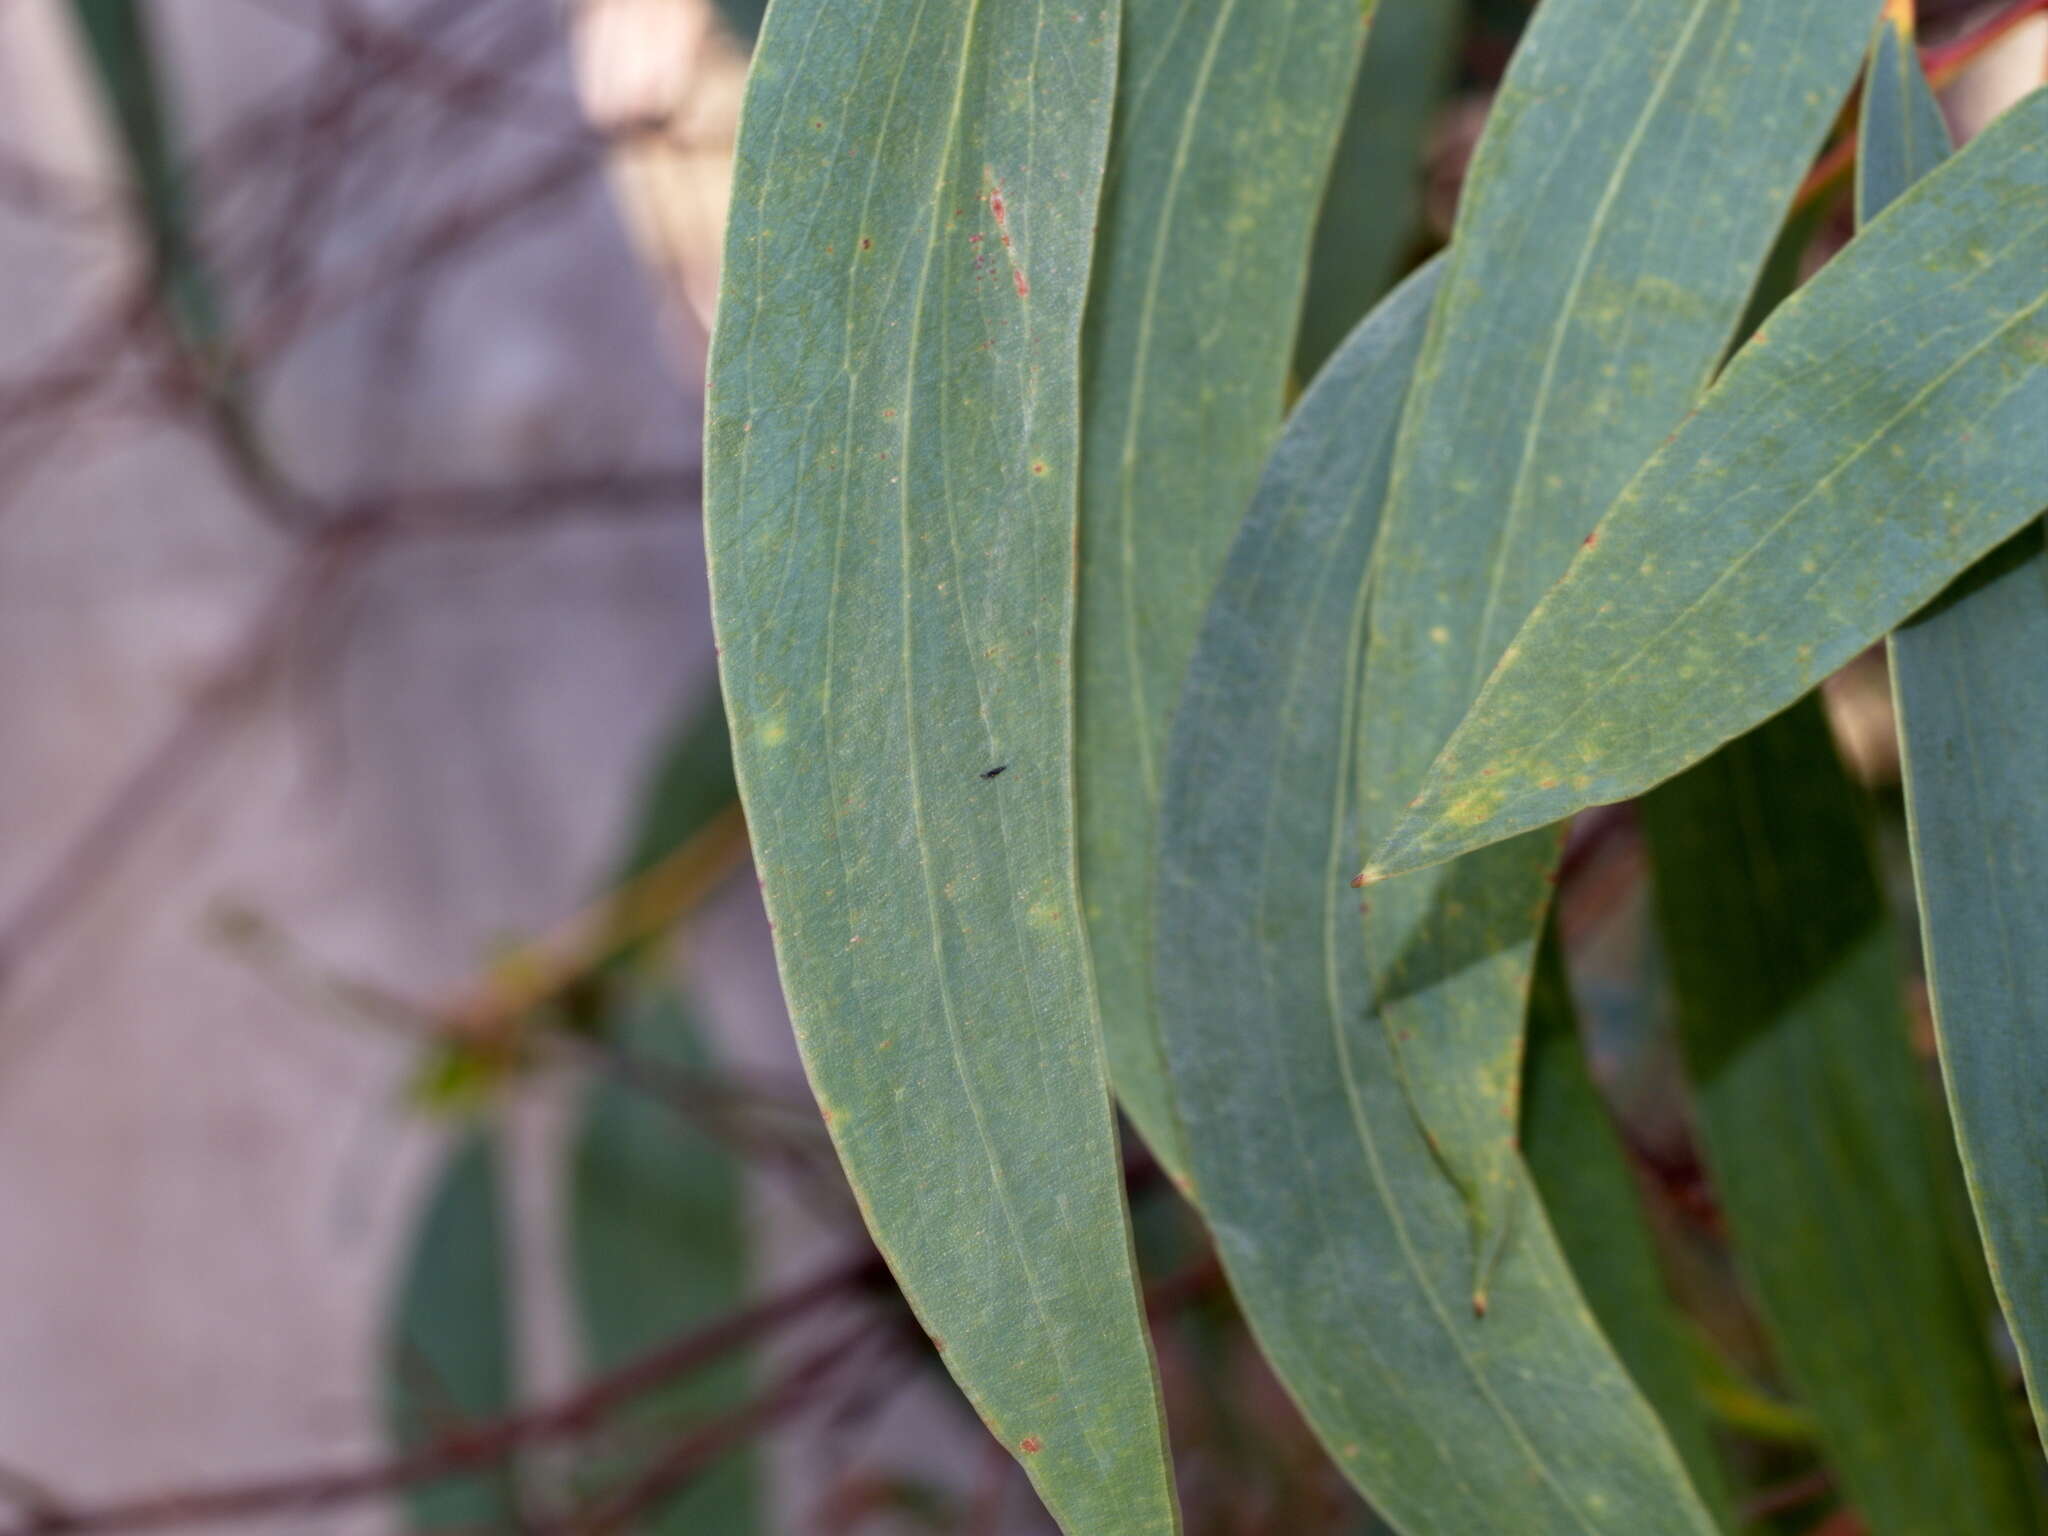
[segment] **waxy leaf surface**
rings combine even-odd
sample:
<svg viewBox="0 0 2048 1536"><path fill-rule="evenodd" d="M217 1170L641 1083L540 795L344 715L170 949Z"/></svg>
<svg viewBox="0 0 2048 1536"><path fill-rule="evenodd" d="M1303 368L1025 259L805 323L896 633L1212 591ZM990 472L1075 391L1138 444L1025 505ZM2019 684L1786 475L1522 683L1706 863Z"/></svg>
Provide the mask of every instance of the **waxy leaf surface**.
<svg viewBox="0 0 2048 1536"><path fill-rule="evenodd" d="M1016 0L776 0L758 44L743 117L708 405L706 527L735 761L795 1029L813 1086L876 1239L953 1373L1068 1531L1093 1536L1170 1532L1176 1523L1154 1371L1138 1305L1111 1106L1075 878L1071 671L1081 328L1115 79L1116 10Z"/></svg>

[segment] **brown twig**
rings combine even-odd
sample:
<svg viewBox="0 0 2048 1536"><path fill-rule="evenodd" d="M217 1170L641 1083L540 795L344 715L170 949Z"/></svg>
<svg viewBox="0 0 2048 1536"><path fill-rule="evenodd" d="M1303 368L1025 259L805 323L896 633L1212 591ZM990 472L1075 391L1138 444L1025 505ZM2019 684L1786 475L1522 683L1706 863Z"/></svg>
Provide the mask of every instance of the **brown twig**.
<svg viewBox="0 0 2048 1536"><path fill-rule="evenodd" d="M198 1487L96 1506L43 1508L0 1530L0 1536L89 1536L200 1525L218 1527L282 1514L306 1512L383 1496L493 1465L534 1444L582 1436L628 1405L833 1300L856 1294L886 1274L881 1257L870 1249L838 1261L810 1279L682 1337L548 1405L472 1425L403 1456L307 1474ZM786 1378L765 1394L691 1437L700 1454L715 1440L724 1445L762 1428L768 1404L777 1418L789 1412L790 1383Z"/></svg>

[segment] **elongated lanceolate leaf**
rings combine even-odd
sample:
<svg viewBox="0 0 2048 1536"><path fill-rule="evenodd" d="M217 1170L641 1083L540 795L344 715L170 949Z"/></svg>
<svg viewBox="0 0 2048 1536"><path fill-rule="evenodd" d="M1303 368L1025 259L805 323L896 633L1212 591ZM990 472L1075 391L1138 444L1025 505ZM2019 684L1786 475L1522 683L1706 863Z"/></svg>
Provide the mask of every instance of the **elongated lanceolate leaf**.
<svg viewBox="0 0 2048 1536"><path fill-rule="evenodd" d="M1890 657L1931 1003L1957 1140L1998 1293L2030 1387L2037 1421L2048 1439L2048 1145L2048 1039L2040 1028L2048 1013L2048 800L2039 792L2042 763L2048 762L2048 692L2042 688L2042 657L2048 657L2048 558L2037 521L1964 576L1941 600L1890 638ZM1914 51L1887 27L1866 90L1861 141L1860 212L1870 218L1948 153L1948 132Z"/></svg>
<svg viewBox="0 0 2048 1536"><path fill-rule="evenodd" d="M383 1389L385 1420L394 1448L405 1452L511 1410L517 1386L509 1251L494 1138L485 1130L468 1132L448 1151L419 1216L387 1322ZM407 1498L408 1513L420 1528L518 1529L521 1523L516 1481L510 1464L499 1464L468 1476L420 1485Z"/></svg>
<svg viewBox="0 0 2048 1536"><path fill-rule="evenodd" d="M662 1343L743 1304L748 1261L739 1168L729 1152L660 1096L658 1081L630 1086L621 1073L702 1070L707 1056L679 999L663 994L630 1000L606 1036L622 1052L621 1066L599 1078L586 1100L570 1166L569 1233L572 1286L590 1368L613 1370ZM744 1361L732 1359L640 1400L606 1443L620 1450L609 1475L629 1479L664 1444L745 1398L749 1373ZM758 1525L754 1458L736 1450L636 1528L648 1536L691 1536L696 1533L743 1536Z"/></svg>
<svg viewBox="0 0 2048 1536"><path fill-rule="evenodd" d="M1930 1088L1910 1050L1898 958L1854 789L1838 762L1818 700L1809 698L1645 798L1642 818L1657 872L1656 893L1703 1149L1739 1255L1787 1378L1814 1414L1830 1462L1872 1536L1919 1536L1935 1532L2029 1533L2038 1529L2003 1390L1989 1353L1990 1309L1949 1209Z"/></svg>
<svg viewBox="0 0 2048 1536"><path fill-rule="evenodd" d="M1294 362L1297 377L1306 383L1401 273L1421 237L1427 130L1450 85L1457 49L1467 20L1465 0L1381 0L1374 10L1364 56L1330 172L1314 236Z"/></svg>
<svg viewBox="0 0 2048 1536"><path fill-rule="evenodd" d="M1179 1174L1186 1161L1168 1103L1150 977L1158 787L1169 719L1209 594L1280 424L1311 235L1370 9L1356 0L1127 0L1116 121L1086 333L1077 720L1081 882L1112 1074L1121 1100L1165 1166Z"/></svg>
<svg viewBox="0 0 2048 1536"><path fill-rule="evenodd" d="M1531 993L1521 1133L1525 1157L1555 1232L1594 1314L1638 1386L1655 1409L1723 1529L1732 1526L1724 1471L1709 1431L1703 1395L1695 1381L1693 1344L1665 1285L1627 1153L1589 1072L1570 984L1554 920L1540 942Z"/></svg>
<svg viewBox="0 0 2048 1536"><path fill-rule="evenodd" d="M2048 229L2048 92L2034 94L1891 206L1794 297L1736 357L1693 417L1645 466L1601 521L1595 540L1535 611L1433 768L1414 807L1374 854L1375 877L1429 864L1650 787L1789 703L1911 614L2048 504L2048 270L2041 257Z"/></svg>
<svg viewBox="0 0 2048 1536"><path fill-rule="evenodd" d="M1074 873L1070 671L1082 312L1115 74L1116 10L1019 0L776 0L757 48L740 140L707 420L707 540L736 764L798 1040L840 1154L881 1248L962 1385L1070 1533L1168 1532L1176 1524L1156 1384L1132 1272L1115 1134Z"/></svg>
<svg viewBox="0 0 2048 1536"><path fill-rule="evenodd" d="M1464 191L1448 271L1403 420L1381 541L1361 712L1366 842L1383 837L1517 628L1633 471L1694 402L1725 350L1786 208L1855 71L1877 8L1870 0L1549 0L1537 11L1502 86ZM1488 1253L1506 1229L1506 1196L1520 1185L1512 1150L1525 1004L1555 841L1537 837L1488 857L1374 892L1366 934L1373 1006L1389 1031L1415 1107L1474 1213L1482 1291Z"/></svg>
<svg viewBox="0 0 2048 1536"><path fill-rule="evenodd" d="M1534 1198L1523 1200L1499 1259L1492 1316L1474 1315L1468 1218L1401 1091L1385 1031L1366 1011L1357 901L1342 879L1359 855L1356 690L1366 622L1366 578L1400 405L1440 268L1433 264L1394 292L1326 367L1288 425L1219 584L1176 716L1163 800L1157 983L1168 1059L1201 1206L1255 1335L1333 1457L1383 1515L1409 1536L1656 1536L1712 1530L1665 1433L1600 1335Z"/></svg>

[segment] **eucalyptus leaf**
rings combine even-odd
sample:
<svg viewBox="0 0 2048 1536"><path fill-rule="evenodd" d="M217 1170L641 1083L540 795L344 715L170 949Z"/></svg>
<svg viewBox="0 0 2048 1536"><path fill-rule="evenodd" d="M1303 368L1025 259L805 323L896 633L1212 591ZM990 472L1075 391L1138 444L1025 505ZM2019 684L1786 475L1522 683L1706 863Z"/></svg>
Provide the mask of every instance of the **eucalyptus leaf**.
<svg viewBox="0 0 2048 1536"><path fill-rule="evenodd" d="M2048 1201L2048 1148L2041 1111L2048 1094L2048 1045L2039 1031L2048 1006L2048 804L2038 792L2040 766L2048 757L2048 696L2041 687L2041 658L2048 655L2048 558L2037 521L1969 571L1932 607L1891 635L1890 660L1930 999L1957 1140L2000 1301L2031 1390L2037 1424L2048 1438ZM1866 86L1859 164L1860 213L1870 218L1948 154L1948 131L1914 49L1887 26Z"/></svg>
<svg viewBox="0 0 2048 1536"><path fill-rule="evenodd" d="M707 541L735 760L795 1031L815 1091L877 1242L961 1385L1069 1532L1129 1536L1176 1528L1158 1390L1139 1307L1108 1085L1074 871L1071 651L1079 437L1080 333L1116 72L1117 10L969 0L775 0L758 44L744 108L707 412Z"/></svg>
<svg viewBox="0 0 2048 1536"><path fill-rule="evenodd" d="M485 1129L472 1129L451 1146L433 1181L413 1234L386 1324L383 1388L385 1424L394 1448L405 1453L512 1410L517 1386L509 1252L495 1138ZM515 1469L509 1461L475 1473L412 1487L405 1498L409 1514L419 1528L519 1529L521 1522Z"/></svg>
<svg viewBox="0 0 2048 1536"><path fill-rule="evenodd" d="M620 1059L597 1079L586 1099L575 1139L569 1186L569 1266L588 1364L595 1370L615 1370L668 1340L741 1306L745 1298L748 1263L740 1168L724 1148L662 1098L655 1078L637 1085L626 1080L634 1072L701 1071L708 1059L688 1012L672 994L658 993L629 1001L607 1037ZM759 1527L757 1475L753 1457L740 1450L713 1466L636 1528L648 1536L710 1532L740 1536ZM750 1372L742 1358L717 1363L638 1401L608 1442L632 1441L645 1453L745 1399ZM622 1454L622 1476L637 1464Z"/></svg>
<svg viewBox="0 0 2048 1536"><path fill-rule="evenodd" d="M1955 1531L2023 1534L2040 1528L1990 1351L1988 1308L1945 1204L1943 1154L1927 1081L1910 1051L1898 953L1866 837L1861 801L1840 765L1819 702L1810 697L1645 798L1642 813L1703 1150L1745 1272L1788 1380L1813 1413L1833 1470L1873 1536Z"/></svg>
<svg viewBox="0 0 2048 1536"><path fill-rule="evenodd" d="M1383 836L1525 616L1570 560L1600 512L1693 403L1722 356L1798 184L1856 71L1877 9L1873 1L1550 0L1536 11L1496 99L1461 199L1450 262L1402 423L1380 541L1361 707L1366 844ZM1512 1147L1520 1079L1522 1021L1556 840L1541 837L1376 891L1366 932L1373 1008L1387 1029L1416 1111L1473 1212L1479 1294L1521 1181Z"/></svg>
<svg viewBox="0 0 2048 1536"><path fill-rule="evenodd" d="M1600 1334L1534 1197L1522 1200L1499 1259L1491 1316L1474 1314L1468 1220L1402 1093L1385 1030L1365 1013L1357 901L1341 878L1360 852L1356 747L1358 670L1366 635L1367 575L1401 402L1442 267L1434 263L1396 289L1332 359L1290 420L1227 562L1179 703L1165 772L1156 973L1168 1063L1192 1161L1195 1193L1254 1334L1333 1458L1380 1512L1409 1536L1704 1533L1713 1529L1665 1433Z"/></svg>
<svg viewBox="0 0 2048 1536"><path fill-rule="evenodd" d="M2048 503L2048 270L2039 257L2048 218L2048 93L2036 92L1886 209L1743 348L1683 428L1646 463L1515 639L1399 825L1383 838L1366 873L1375 879L1440 861L1656 784L1791 702L1916 611Z"/></svg>
<svg viewBox="0 0 2048 1536"><path fill-rule="evenodd" d="M1343 0L1127 0L1116 116L1086 333L1077 686L1077 775L1082 889L1112 1075L1123 1104L1164 1165L1179 1174L1186 1160L1167 1096L1150 977L1159 782L1170 716L1212 586L1279 429L1312 232L1372 4Z"/></svg>

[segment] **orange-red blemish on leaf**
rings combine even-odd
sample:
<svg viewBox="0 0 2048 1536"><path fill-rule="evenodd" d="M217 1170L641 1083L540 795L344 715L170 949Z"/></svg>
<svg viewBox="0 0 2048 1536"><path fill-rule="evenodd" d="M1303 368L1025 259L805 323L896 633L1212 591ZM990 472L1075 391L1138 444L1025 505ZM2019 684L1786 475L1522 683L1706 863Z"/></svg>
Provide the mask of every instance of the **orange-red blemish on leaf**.
<svg viewBox="0 0 2048 1536"><path fill-rule="evenodd" d="M992 189L989 199L990 208L996 223L1000 226L1006 223L1006 206L1000 188Z"/></svg>
<svg viewBox="0 0 2048 1536"><path fill-rule="evenodd" d="M1013 276L1016 292L1020 298L1029 297L1030 287L1025 274L1021 268L1013 269Z"/></svg>
<svg viewBox="0 0 2048 1536"><path fill-rule="evenodd" d="M1582 542L1582 547L1587 548L1592 548L1596 546L1598 539L1597 530L1587 534Z"/></svg>
<svg viewBox="0 0 2048 1536"><path fill-rule="evenodd" d="M1043 1449L1043 1442L1039 1437L1032 1435L1023 1438L1019 1444L1020 1451L1026 1454L1035 1454Z"/></svg>

